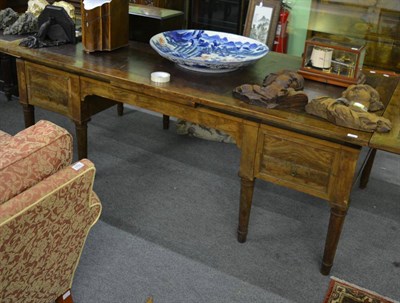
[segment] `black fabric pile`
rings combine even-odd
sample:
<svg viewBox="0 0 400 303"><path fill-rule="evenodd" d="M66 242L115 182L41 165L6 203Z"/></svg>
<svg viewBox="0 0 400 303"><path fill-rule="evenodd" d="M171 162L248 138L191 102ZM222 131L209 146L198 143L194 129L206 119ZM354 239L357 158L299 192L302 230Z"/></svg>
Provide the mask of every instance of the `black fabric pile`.
<svg viewBox="0 0 400 303"><path fill-rule="evenodd" d="M49 17L48 20L41 25L37 33L22 40L20 44L22 46L32 48L39 48L46 47L63 45L71 42L68 37L63 27L56 23L54 18Z"/></svg>

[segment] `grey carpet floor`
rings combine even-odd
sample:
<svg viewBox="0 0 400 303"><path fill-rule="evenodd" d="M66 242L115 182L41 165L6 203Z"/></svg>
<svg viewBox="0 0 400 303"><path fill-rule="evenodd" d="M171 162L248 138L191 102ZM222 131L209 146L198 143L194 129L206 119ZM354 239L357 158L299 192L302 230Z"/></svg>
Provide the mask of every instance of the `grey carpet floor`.
<svg viewBox="0 0 400 303"><path fill-rule="evenodd" d="M104 206L100 222L93 228L88 238L74 281L73 292L76 303L107 302L143 302L151 294L157 302L322 302L328 287L329 277L322 276L319 272L329 215L329 207L325 201L259 180L256 183L247 243L239 244L236 240L239 194L238 170L240 154L236 146L177 135L173 123L168 131L162 130L161 118L126 107L124 117L117 117L116 109L112 108L93 117L89 125L89 157L96 165L97 173L94 187ZM355 187L352 193L352 204L347 217L331 274L337 277L400 301L400 156L384 152L378 152L368 187L364 191ZM9 102L0 96L0 129L13 134L23 129L22 109L16 100ZM74 133L73 124L64 117L37 109L35 118L51 120Z"/></svg>

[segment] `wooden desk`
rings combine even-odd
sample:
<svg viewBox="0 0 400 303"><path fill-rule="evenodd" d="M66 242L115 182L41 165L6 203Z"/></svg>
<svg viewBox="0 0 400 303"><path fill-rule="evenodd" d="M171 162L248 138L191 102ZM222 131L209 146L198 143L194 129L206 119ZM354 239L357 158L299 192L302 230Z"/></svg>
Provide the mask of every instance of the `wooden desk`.
<svg viewBox="0 0 400 303"><path fill-rule="evenodd" d="M18 88L17 86L17 82L16 67L15 58L4 53L0 53L0 85L8 101L12 99L12 95L17 95Z"/></svg>
<svg viewBox="0 0 400 303"><path fill-rule="evenodd" d="M18 95L18 87L17 82L16 65L15 58L7 54L0 52L0 84L8 100L11 100L12 95ZM3 36L3 30L0 30L0 35L4 40L9 41L20 39L21 38L13 35Z"/></svg>
<svg viewBox="0 0 400 303"><path fill-rule="evenodd" d="M244 243L246 239L255 179L258 178L301 191L328 201L331 207L331 213L321 270L326 276L330 272L346 214L361 147L366 146L400 153L399 118L400 87L397 79L371 75L368 80L374 83L388 109L383 114L395 124L391 133L383 135L363 132L337 126L302 112L271 110L248 105L232 97L232 88L245 83L260 83L267 74L283 69L297 69L300 65L300 58L274 53L269 54L254 65L235 72L223 74L202 74L183 70L157 55L148 45L132 42L129 47L110 52L85 54L79 44L35 50L18 47L16 43L0 41L0 50L18 58L17 63L21 103L24 109L26 127L34 123L33 107L37 106L59 113L72 119L77 127L79 158L87 157L87 125L92 115L119 102L125 103L222 130L232 135L241 151L241 157L239 173L241 180L240 207L238 233L238 240ZM336 98L342 92L342 88L309 81L305 90L311 96L326 94ZM168 71L171 75L171 82L164 85L154 85L150 80L151 71Z"/></svg>

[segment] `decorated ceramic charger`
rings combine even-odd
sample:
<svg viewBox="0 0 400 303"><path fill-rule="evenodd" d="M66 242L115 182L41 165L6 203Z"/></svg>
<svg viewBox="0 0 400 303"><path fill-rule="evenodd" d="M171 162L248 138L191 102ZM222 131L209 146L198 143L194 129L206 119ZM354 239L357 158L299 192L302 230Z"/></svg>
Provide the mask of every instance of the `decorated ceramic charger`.
<svg viewBox="0 0 400 303"><path fill-rule="evenodd" d="M250 38L233 34L214 31L202 30L177 30L173 31L169 31L157 34L150 39L150 46L162 56L176 63L180 66L187 69L200 72L211 73L220 73L232 71L255 62L267 54L269 50L265 44Z"/></svg>

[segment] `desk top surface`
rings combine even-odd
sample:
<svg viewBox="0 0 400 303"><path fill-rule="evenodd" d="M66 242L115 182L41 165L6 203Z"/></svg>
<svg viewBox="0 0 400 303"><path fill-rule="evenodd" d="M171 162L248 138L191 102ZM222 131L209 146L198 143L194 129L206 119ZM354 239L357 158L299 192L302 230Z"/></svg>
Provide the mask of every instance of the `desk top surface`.
<svg viewBox="0 0 400 303"><path fill-rule="evenodd" d="M388 134L370 133L337 126L331 123L303 112L296 112L288 110L267 109L257 106L249 105L233 97L232 90L236 87L243 84L261 84L266 75L283 69L296 70L300 67L301 59L297 57L272 52L254 64L236 71L222 74L208 74L189 71L178 67L173 63L161 57L146 44L142 43L131 42L129 46L110 52L85 53L80 42L76 45L71 44L58 47L31 49L18 46L18 41L6 41L0 39L0 51L33 62L106 82L116 87L120 87L135 92L175 102L190 102L198 106L204 106L251 120L258 121L297 132L334 141L361 146L368 146L400 154L400 92L399 77L393 76L388 77L378 74L367 74L368 81L380 92L382 102L386 105L386 109L382 114L393 122L393 129ZM304 91L308 94L309 99L319 96L339 97L344 88L322 83L306 80ZM171 81L164 85L156 85L150 81L150 74L155 71L164 71L171 74ZM348 137L349 133L358 137Z"/></svg>

